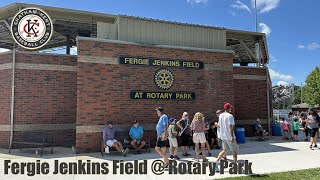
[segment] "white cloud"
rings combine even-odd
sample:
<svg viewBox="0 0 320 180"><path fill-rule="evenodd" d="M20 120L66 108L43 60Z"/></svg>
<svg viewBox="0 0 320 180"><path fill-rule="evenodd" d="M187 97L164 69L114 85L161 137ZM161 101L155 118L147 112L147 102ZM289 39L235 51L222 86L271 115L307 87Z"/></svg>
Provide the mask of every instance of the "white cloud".
<svg viewBox="0 0 320 180"><path fill-rule="evenodd" d="M277 84L278 86L282 85L280 86L289 86L289 83L284 81L278 81Z"/></svg>
<svg viewBox="0 0 320 180"><path fill-rule="evenodd" d="M290 75L288 75L282 74L276 71L273 71L275 70L269 68L270 77L273 79L278 79L282 81L290 81L294 80L294 77Z"/></svg>
<svg viewBox="0 0 320 180"><path fill-rule="evenodd" d="M273 62L277 62L277 59L271 54L269 54L270 60Z"/></svg>
<svg viewBox="0 0 320 180"><path fill-rule="evenodd" d="M266 13L272 10L277 8L279 5L280 4L280 0L256 0L257 5L257 9L260 15L261 14ZM255 7L255 0L252 0L253 7Z"/></svg>
<svg viewBox="0 0 320 180"><path fill-rule="evenodd" d="M320 44L315 42L313 42L309 44L308 43L307 48L309 50L313 50L320 49Z"/></svg>
<svg viewBox="0 0 320 180"><path fill-rule="evenodd" d="M243 3L239 0L238 0L233 4L230 6L235 9L244 10L250 13L251 13L251 11L249 7L245 4Z"/></svg>
<svg viewBox="0 0 320 180"><path fill-rule="evenodd" d="M237 15L236 12L232 11L230 12L232 16L236 16Z"/></svg>
<svg viewBox="0 0 320 180"><path fill-rule="evenodd" d="M201 3L206 4L208 0L187 0L188 3L193 4L200 4Z"/></svg>
<svg viewBox="0 0 320 180"><path fill-rule="evenodd" d="M269 35L272 31L270 27L269 27L264 23L259 23L260 29L261 27L261 32L267 34L265 35Z"/></svg>
<svg viewBox="0 0 320 180"><path fill-rule="evenodd" d="M0 53L6 52L11 50L8 49L0 48Z"/></svg>
<svg viewBox="0 0 320 180"><path fill-rule="evenodd" d="M316 42L313 42L306 45L300 44L298 46L299 49L303 49L307 48L309 50L315 50L320 49L320 44Z"/></svg>

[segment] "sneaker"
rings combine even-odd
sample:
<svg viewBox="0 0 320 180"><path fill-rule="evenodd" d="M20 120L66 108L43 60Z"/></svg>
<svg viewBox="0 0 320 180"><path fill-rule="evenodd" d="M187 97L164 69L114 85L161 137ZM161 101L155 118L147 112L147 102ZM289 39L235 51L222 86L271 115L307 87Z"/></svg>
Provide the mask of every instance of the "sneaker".
<svg viewBox="0 0 320 180"><path fill-rule="evenodd" d="M129 151L129 148L126 148L122 153L123 156L126 156Z"/></svg>
<svg viewBox="0 0 320 180"><path fill-rule="evenodd" d="M294 138L293 141L296 141Z"/></svg>
<svg viewBox="0 0 320 180"><path fill-rule="evenodd" d="M298 138L296 141L300 141Z"/></svg>
<svg viewBox="0 0 320 180"><path fill-rule="evenodd" d="M314 148L318 147L316 143L313 147L316 147Z"/></svg>
<svg viewBox="0 0 320 180"><path fill-rule="evenodd" d="M179 160L180 158L179 157L175 155L174 158L174 159Z"/></svg>
<svg viewBox="0 0 320 180"><path fill-rule="evenodd" d="M187 156L190 156L192 154L186 153Z"/></svg>
<svg viewBox="0 0 320 180"><path fill-rule="evenodd" d="M169 164L170 163L164 163L164 169L167 169Z"/></svg>
<svg viewBox="0 0 320 180"><path fill-rule="evenodd" d="M215 169L218 174L220 172L219 168L219 164L221 163L217 162L216 165Z"/></svg>
<svg viewBox="0 0 320 180"><path fill-rule="evenodd" d="M171 157L169 158L174 159L174 156L172 155L169 156Z"/></svg>
<svg viewBox="0 0 320 180"><path fill-rule="evenodd" d="M135 151L134 154L137 155L138 153L138 151Z"/></svg>
<svg viewBox="0 0 320 180"><path fill-rule="evenodd" d="M187 153L183 153L182 156L188 156Z"/></svg>
<svg viewBox="0 0 320 180"><path fill-rule="evenodd" d="M208 159L205 158L205 160L204 158L202 162L208 162Z"/></svg>
<svg viewBox="0 0 320 180"><path fill-rule="evenodd" d="M313 150L314 150L312 145L310 145L310 149Z"/></svg>
<svg viewBox="0 0 320 180"><path fill-rule="evenodd" d="M212 155L209 151L208 156L212 156Z"/></svg>
<svg viewBox="0 0 320 180"><path fill-rule="evenodd" d="M137 154L141 154L140 149L139 151L138 149Z"/></svg>

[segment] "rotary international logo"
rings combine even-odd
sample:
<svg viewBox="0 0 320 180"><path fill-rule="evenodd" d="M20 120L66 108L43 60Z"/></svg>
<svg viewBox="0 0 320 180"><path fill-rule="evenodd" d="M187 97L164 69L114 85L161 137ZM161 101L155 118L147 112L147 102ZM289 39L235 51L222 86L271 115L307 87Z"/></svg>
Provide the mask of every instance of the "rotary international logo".
<svg viewBox="0 0 320 180"><path fill-rule="evenodd" d="M164 89L169 89L172 85L174 80L172 72L168 71L170 70L165 69L161 69L157 71L155 75L155 82L159 88Z"/></svg>
<svg viewBox="0 0 320 180"><path fill-rule="evenodd" d="M15 42L24 48L32 50L38 49L44 46L50 39L53 33L53 26L52 21L48 15L43 10L36 8L25 8L18 12L13 19L11 25L11 32Z"/></svg>

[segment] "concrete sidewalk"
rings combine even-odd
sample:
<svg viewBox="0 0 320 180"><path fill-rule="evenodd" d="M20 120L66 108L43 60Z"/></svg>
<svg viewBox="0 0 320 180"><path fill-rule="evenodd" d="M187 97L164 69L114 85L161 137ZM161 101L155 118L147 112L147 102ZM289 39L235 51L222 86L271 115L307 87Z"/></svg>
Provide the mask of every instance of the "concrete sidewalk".
<svg viewBox="0 0 320 180"><path fill-rule="evenodd" d="M0 149L1 166L0 173L0 179L8 179L12 180L17 179L78 179L87 179L91 178L98 179L112 178L123 179L142 179L140 178L157 179L171 178L187 180L188 179L213 179L240 176L238 175L231 175L227 172L224 174L216 174L213 176L209 176L209 169L206 175L174 175L170 174L170 176L166 170L163 175L153 175L151 168L151 164L156 160L160 159L160 156L154 152L137 155L130 153L127 157L123 157L116 154L106 155L103 158L100 153L72 154L72 148L61 148L57 147L54 154L50 154L49 150L45 152L42 158L35 154L35 150L13 150L11 154L8 154L8 149ZM274 137L263 142L253 141L252 143L249 138L246 139L246 143L240 145L239 156L239 161L247 160L252 163L252 168L253 174L259 174L277 172L296 170L320 167L320 149L310 150L308 142L302 142L284 141L279 137ZM80 174L63 175L61 174L53 175L54 167L54 160L58 160L60 162L76 162L79 160L94 162L107 162L109 165L109 173L106 175L86 175ZM4 160L11 160L11 162L36 162L36 160L40 160L42 162L48 162L50 166L50 173L46 175L36 174L35 176L21 175L13 175L10 170L8 175L4 175ZM132 162L135 160L147 160L147 175L113 175L112 160L123 160ZM194 151L190 151L191 157L182 159L178 162L196 161L194 159L195 155ZM221 150L213 150L211 151L214 157L208 157L210 162L215 162L217 155ZM228 159L233 159L229 151L228 155Z"/></svg>

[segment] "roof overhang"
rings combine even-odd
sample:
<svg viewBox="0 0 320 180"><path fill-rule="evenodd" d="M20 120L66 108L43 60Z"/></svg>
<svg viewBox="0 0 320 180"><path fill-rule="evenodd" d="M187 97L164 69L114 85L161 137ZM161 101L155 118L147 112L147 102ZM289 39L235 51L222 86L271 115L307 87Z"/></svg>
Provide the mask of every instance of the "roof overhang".
<svg viewBox="0 0 320 180"><path fill-rule="evenodd" d="M101 13L61 8L46 6L32 4L18 3L14 3L0 8L0 47L9 49L13 48L14 41L11 35L10 28L11 21L12 19L18 11L27 7L34 7L39 8L45 11L49 15L53 22L54 30L53 36L48 44L41 49L45 49L62 46L66 45L67 41L67 36L70 37L70 44L75 45L76 41L76 37L80 35L84 32L92 37L96 37L97 29L96 23L99 22L114 23L117 17L116 15L113 15Z"/></svg>
<svg viewBox="0 0 320 180"><path fill-rule="evenodd" d="M226 32L226 43L227 49L231 49L235 51L235 55L234 60L235 63L255 63L268 64L269 62L269 56L267 42L265 33L253 32L227 29ZM256 57L256 43L258 43L259 47L259 58Z"/></svg>

